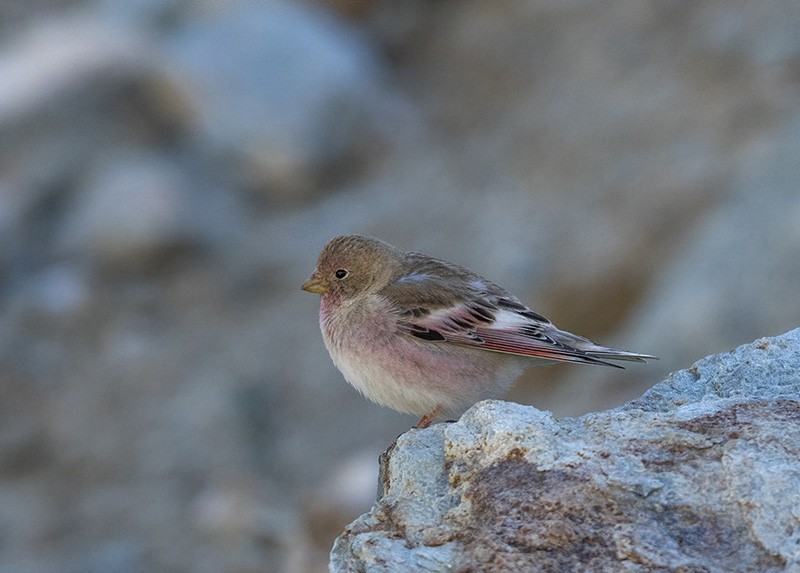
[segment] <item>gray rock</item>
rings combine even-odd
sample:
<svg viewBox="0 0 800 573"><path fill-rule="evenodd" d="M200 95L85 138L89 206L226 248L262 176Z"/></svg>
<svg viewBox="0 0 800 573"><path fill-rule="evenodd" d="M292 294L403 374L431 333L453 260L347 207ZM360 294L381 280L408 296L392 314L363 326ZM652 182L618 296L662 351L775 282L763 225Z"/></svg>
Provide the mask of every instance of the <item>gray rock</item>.
<svg viewBox="0 0 800 573"><path fill-rule="evenodd" d="M200 137L220 161L238 174L240 185L277 196L289 197L316 190L319 177L366 152L365 137L376 130L378 123L375 113L381 67L367 41L354 30L319 9L314 11L295 3L273 0L262 4L235 5L225 8L212 19L199 20L174 37L169 46L175 62L174 76L188 94Z"/></svg>
<svg viewBox="0 0 800 573"><path fill-rule="evenodd" d="M176 166L160 157L150 157L137 154L127 154L101 163L79 192L64 231L64 243L67 250L111 266L140 268L157 261L163 256L190 246L196 239L192 233L190 213L191 185L186 175Z"/></svg>
<svg viewBox="0 0 800 573"><path fill-rule="evenodd" d="M800 333L799 328L779 337L762 339L725 354L710 356L661 382L637 400L615 410L560 420L531 407L496 401L481 402L456 422L408 432L399 438L386 466L385 493L371 511L357 520L336 540L331 556L331 571L676 571L796 571L800 565L800 497Z"/></svg>
<svg viewBox="0 0 800 573"><path fill-rule="evenodd" d="M160 59L143 36L133 29L109 25L89 15L75 15L57 20L39 22L19 30L8 38L0 57L0 231L0 265L10 260L26 267L34 260L47 262L50 253L45 253L54 230L60 226L61 207L74 182L86 176L86 169L111 148L139 147L143 141L151 141L172 132L181 122L169 83L158 71Z"/></svg>

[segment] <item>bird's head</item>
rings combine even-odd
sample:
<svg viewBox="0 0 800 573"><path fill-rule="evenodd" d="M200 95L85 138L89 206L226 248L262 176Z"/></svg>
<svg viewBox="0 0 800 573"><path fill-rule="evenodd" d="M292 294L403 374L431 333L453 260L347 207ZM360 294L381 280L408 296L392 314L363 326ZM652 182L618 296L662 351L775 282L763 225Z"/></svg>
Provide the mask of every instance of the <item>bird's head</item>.
<svg viewBox="0 0 800 573"><path fill-rule="evenodd" d="M334 238L325 246L318 259L315 270L302 286L303 290L325 296L332 296L344 300L352 299L364 293L376 292L388 284L398 260L400 251L388 244L373 238L357 235L345 235Z"/></svg>

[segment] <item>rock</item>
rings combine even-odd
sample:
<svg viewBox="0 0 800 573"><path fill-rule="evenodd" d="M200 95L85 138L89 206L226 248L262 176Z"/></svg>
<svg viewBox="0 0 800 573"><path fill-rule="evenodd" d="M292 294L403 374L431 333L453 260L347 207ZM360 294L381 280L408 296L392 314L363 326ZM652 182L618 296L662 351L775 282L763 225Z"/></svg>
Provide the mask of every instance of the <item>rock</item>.
<svg viewBox="0 0 800 573"><path fill-rule="evenodd" d="M800 497L800 374L800 328L778 337L762 339L728 353L707 357L686 370L676 372L636 400L614 410L561 420L531 407L496 401L480 402L456 422L408 432L399 438L386 466L385 492L371 511L352 523L335 543L331 556L331 571L647 571L795 571L800 567Z"/></svg>
<svg viewBox="0 0 800 573"><path fill-rule="evenodd" d="M160 58L142 35L129 28L108 25L90 15L73 16L39 22L22 28L8 38L0 55L0 265L10 262L27 267L34 261L48 261L39 251L50 249L51 236L61 225L61 208L75 181L85 177L87 167L110 149L141 146L143 142L166 139L179 130L182 121L178 103L168 81L159 71Z"/></svg>
<svg viewBox="0 0 800 573"><path fill-rule="evenodd" d="M65 249L111 266L140 268L156 262L164 256L192 246L196 241L190 220L191 186L187 176L174 165L158 156L149 157L136 154L128 154L104 162L98 167L80 191L73 207L64 234Z"/></svg>
<svg viewBox="0 0 800 573"><path fill-rule="evenodd" d="M317 190L320 176L356 159L371 146L364 146L379 124L375 111L379 92L381 65L365 38L323 11L309 9L295 3L274 0L260 4L225 7L212 19L199 19L173 38L170 43L175 75L189 97L200 137L223 166L239 176L239 185L278 197L288 198Z"/></svg>

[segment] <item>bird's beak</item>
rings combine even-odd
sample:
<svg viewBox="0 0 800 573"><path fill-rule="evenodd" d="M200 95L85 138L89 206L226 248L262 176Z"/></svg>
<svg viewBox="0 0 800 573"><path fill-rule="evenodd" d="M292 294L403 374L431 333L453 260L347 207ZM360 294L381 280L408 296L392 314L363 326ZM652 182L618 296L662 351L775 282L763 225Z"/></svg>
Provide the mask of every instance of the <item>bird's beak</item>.
<svg viewBox="0 0 800 573"><path fill-rule="evenodd" d="M302 284L301 289L308 292L322 295L328 292L329 288L329 284L316 271Z"/></svg>

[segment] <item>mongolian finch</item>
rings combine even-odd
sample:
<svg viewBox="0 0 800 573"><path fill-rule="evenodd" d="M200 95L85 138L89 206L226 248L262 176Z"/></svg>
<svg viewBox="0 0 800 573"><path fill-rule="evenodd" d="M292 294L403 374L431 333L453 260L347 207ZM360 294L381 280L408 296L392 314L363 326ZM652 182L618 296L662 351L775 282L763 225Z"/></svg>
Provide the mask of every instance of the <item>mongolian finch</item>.
<svg viewBox="0 0 800 573"><path fill-rule="evenodd" d="M427 427L442 411L458 412L482 399L501 396L525 369L536 365L569 362L615 366L610 360L642 362L655 357L605 347L555 327L550 321L522 304L512 293L461 266L416 253L402 251L382 241L356 234L333 238L320 253L314 273L301 285L303 290L321 295L320 322L324 342L335 364L350 384L374 402L407 413L423 416L416 427Z"/></svg>

